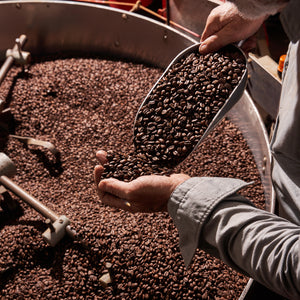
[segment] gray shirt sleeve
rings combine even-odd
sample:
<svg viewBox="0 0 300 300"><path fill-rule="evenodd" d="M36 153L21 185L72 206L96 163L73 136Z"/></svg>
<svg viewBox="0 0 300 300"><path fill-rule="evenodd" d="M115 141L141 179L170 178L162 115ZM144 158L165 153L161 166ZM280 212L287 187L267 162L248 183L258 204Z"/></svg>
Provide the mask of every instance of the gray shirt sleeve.
<svg viewBox="0 0 300 300"><path fill-rule="evenodd" d="M184 261L186 265L189 265L196 249L198 246L199 236L207 216L211 213L211 209L222 200L228 196L234 193L242 187L248 185L245 182L237 179L204 177L193 177L181 184L173 193L168 203L168 210L179 232L179 246L183 255Z"/></svg>
<svg viewBox="0 0 300 300"><path fill-rule="evenodd" d="M281 11L286 5L289 1L287 0L249 0L245 1L237 0L231 0L228 2L231 2L235 4L241 14L247 18L252 19L268 15L273 15Z"/></svg>
<svg viewBox="0 0 300 300"><path fill-rule="evenodd" d="M168 204L169 212L179 232L180 247L186 266L190 263L196 248L199 247L209 253L221 259L231 267L247 275L281 295L294 299L300 299L300 263L299 258L300 244L299 240L300 234L300 227L268 212L258 209L242 196L235 192L247 184L241 180L225 178L191 178L175 189Z"/></svg>

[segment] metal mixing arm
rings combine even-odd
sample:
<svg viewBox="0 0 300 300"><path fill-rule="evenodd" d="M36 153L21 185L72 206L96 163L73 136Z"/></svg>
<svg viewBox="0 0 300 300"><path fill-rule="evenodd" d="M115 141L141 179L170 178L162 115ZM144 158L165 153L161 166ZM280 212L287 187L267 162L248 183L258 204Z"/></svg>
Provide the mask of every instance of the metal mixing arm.
<svg viewBox="0 0 300 300"><path fill-rule="evenodd" d="M13 193L19 197L47 219L48 229L43 233L43 237L47 243L54 247L63 237L67 233L72 239L76 239L76 232L70 228L70 221L65 215L59 216L54 212L24 190L5 175L12 176L15 172L15 167L13 163L4 153L0 153L0 182L5 188Z"/></svg>

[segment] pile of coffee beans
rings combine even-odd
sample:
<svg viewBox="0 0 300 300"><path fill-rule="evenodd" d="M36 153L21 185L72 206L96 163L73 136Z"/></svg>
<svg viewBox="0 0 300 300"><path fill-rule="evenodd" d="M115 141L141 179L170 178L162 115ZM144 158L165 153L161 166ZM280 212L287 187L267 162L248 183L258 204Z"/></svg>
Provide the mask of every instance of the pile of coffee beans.
<svg viewBox="0 0 300 300"><path fill-rule="evenodd" d="M146 156L140 153L135 155L134 153L131 155L121 155L112 151L107 151L107 157L108 163L104 165L105 170L102 175L103 178L115 178L124 181L128 182L140 176L147 175L155 174L164 175L170 175L172 171L171 170L159 165L156 165L155 162L153 163L148 162Z"/></svg>
<svg viewBox="0 0 300 300"><path fill-rule="evenodd" d="M134 152L118 160L116 155L108 157L108 162L105 166L104 178L113 177L125 181L129 181L142 175L157 174L169 174L171 169L183 161L193 150L199 142L205 131L215 116L224 105L233 90L241 80L246 67L244 57L234 46L228 46L213 54L201 55L196 49L182 57L168 69L152 90L150 95L146 98L139 110L135 120L133 141L135 148Z"/></svg>
<svg viewBox="0 0 300 300"><path fill-rule="evenodd" d="M169 68L154 88L143 104L139 111L135 122L134 135L134 142L137 153L141 153L146 156L148 160L156 164L173 167L185 159L199 142L205 131L213 119L220 109L228 99L230 94L240 81L242 76L245 71L245 61L240 53L232 46L228 46L213 54L202 55L196 50L187 56L180 59Z"/></svg>
<svg viewBox="0 0 300 300"><path fill-rule="evenodd" d="M134 152L132 126L141 102L161 75L163 71L140 64L96 58L67 58L35 62L25 73L15 66L1 85L0 98L8 100L15 122L15 135L29 136L53 143L60 152L60 157L55 157L47 149L32 145L27 146L9 136L0 150L8 155L16 165L17 173L12 180L58 214L68 216L73 227L84 240L73 241L66 237L54 249L43 241L42 234L46 227L44 218L12 194L12 198L18 202L23 212L17 216L0 207L0 298L7 299L199 299L238 299L247 282L248 278L230 268L220 261L198 250L190 267L186 270L178 246L178 233L168 213L142 214L132 214L102 205L97 196L92 172L97 162L95 152L100 149L116 153L118 160ZM258 171L252 155L239 129L228 120L224 120L198 148L180 165L173 171L186 173L192 176L216 176L233 177L256 183L240 191L244 196L249 198L259 207L264 208L264 194ZM107 263L111 264L113 282L105 288L100 279L106 272ZM0 203L4 197L0 195Z"/></svg>

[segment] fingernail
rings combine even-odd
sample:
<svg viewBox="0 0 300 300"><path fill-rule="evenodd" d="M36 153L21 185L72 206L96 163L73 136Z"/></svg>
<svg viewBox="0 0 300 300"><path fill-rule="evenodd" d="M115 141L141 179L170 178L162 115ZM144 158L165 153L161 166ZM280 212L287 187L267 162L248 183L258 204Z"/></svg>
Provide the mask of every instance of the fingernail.
<svg viewBox="0 0 300 300"><path fill-rule="evenodd" d="M201 52L205 52L207 49L207 45L205 44L201 44L199 50Z"/></svg>

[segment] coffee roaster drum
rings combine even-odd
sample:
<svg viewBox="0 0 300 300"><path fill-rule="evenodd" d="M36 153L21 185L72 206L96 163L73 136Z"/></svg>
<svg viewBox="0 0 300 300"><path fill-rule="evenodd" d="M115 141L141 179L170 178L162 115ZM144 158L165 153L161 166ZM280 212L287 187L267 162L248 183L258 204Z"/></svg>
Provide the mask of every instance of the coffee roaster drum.
<svg viewBox="0 0 300 300"><path fill-rule="evenodd" d="M14 39L22 34L26 35L28 39L24 49L30 52L32 57L42 57L53 54L58 55L71 54L97 55L140 62L158 67L165 68L176 55L184 49L198 42L197 38L189 36L155 20L130 12L92 3L83 3L71 1L23 1L0 1L0 61L4 61L6 52L14 43ZM270 156L268 138L264 125L259 114L248 93L245 91L241 99L228 114L228 118L240 128L254 156L264 188L266 207L269 211L273 211L273 192L270 177Z"/></svg>

